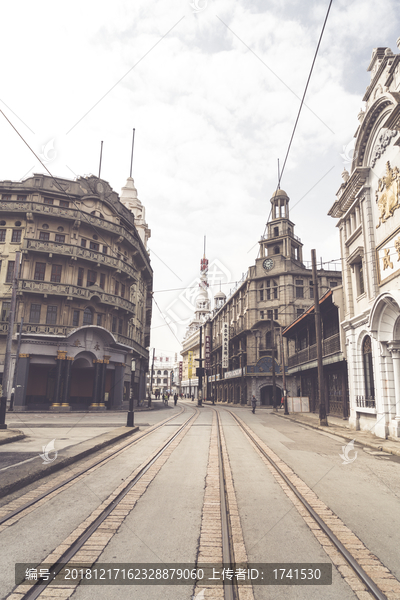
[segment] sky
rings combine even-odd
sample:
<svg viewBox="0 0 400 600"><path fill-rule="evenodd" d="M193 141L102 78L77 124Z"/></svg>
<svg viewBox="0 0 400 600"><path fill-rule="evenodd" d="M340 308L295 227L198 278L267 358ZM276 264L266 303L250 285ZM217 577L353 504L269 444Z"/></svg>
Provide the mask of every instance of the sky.
<svg viewBox="0 0 400 600"><path fill-rule="evenodd" d="M154 295L151 346L163 352L177 352L193 312L206 236L206 253L210 263L210 297L221 288L227 295L255 261L270 209L270 199L278 184L278 158L282 167L330 0L236 0L153 0L75 1L22 0L17 3L3 2L0 9L1 90L0 108L54 176L73 178L98 173L101 140L104 144L101 176L119 193L129 175L133 127L136 131L132 174L152 233L148 243L154 276ZM290 199L290 217L303 244L303 259L310 262L312 247L325 264L340 258L339 237L334 220L327 215L342 180L343 168L349 169L362 98L371 77L367 70L374 47L389 47L397 54L396 41L400 35L400 16L397 0L334 0L281 182ZM20 180L45 170L0 112L0 180Z"/></svg>

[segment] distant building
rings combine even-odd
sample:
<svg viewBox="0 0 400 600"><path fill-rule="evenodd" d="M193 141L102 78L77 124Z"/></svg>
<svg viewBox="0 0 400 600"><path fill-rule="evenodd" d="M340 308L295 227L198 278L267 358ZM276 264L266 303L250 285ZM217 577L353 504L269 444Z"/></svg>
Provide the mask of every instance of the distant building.
<svg viewBox="0 0 400 600"><path fill-rule="evenodd" d="M271 199L271 218L267 225L266 233L259 242L259 257L226 301L219 293L215 298L216 306L211 317L212 344L211 359L211 373L208 379L208 393L219 401L248 404L253 394L259 404L273 405L273 390L275 378L275 400L279 404L282 394L282 359L278 328L287 326L308 309L313 302L314 294L311 268L307 268L303 261L301 239L294 234L294 224L289 217L289 198L284 190L276 190ZM325 269L322 265L318 272L320 293L341 284L341 273L333 267ZM287 381L289 395L297 395L295 379Z"/></svg>
<svg viewBox="0 0 400 600"><path fill-rule="evenodd" d="M400 129L400 54L395 54L388 48L374 48L368 70L371 74L371 80L363 98L366 107L358 115L359 124L355 136L355 143L350 172L344 171L342 184L337 193L337 198L328 214L337 220L340 237L343 277L343 298L344 312L342 326L345 332L349 375L350 415L349 421L352 427L373 432L380 437L400 437L400 212Z"/></svg>
<svg viewBox="0 0 400 600"><path fill-rule="evenodd" d="M147 383L148 395L152 389L153 396L157 390L162 394L165 392L172 393L175 391L175 380L174 375L176 356L172 353L168 353L155 349L154 352L154 364L150 364L149 371L147 375ZM151 372L153 374L152 385L151 382ZM152 360L152 353L149 359Z"/></svg>
<svg viewBox="0 0 400 600"><path fill-rule="evenodd" d="M21 266L18 280L17 303L12 352L10 387L16 362L17 334L22 318L23 323L16 375L14 410L45 409L86 409L117 408L129 398L131 385L135 395L144 397L150 335L151 314L152 274L148 252L138 232L132 212L122 204L118 195L107 182L94 176L80 177L74 181L37 174L21 182L0 181L0 244L1 262L0 285L1 318L0 327L0 369L4 368L4 355L11 299L11 288L16 252L21 252ZM11 388L4 391L10 397Z"/></svg>

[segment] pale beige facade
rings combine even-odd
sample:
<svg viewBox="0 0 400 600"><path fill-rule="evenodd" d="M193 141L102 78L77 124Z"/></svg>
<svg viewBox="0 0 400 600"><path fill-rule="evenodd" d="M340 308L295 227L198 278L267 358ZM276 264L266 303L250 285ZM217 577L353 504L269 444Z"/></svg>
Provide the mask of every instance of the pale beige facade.
<svg viewBox="0 0 400 600"><path fill-rule="evenodd" d="M371 74L371 80L364 96L365 108L358 115L359 124L355 133L355 147L350 172L343 172L343 181L329 214L336 219L340 235L343 276L343 297L344 317L342 325L345 330L349 372L350 424L355 428L374 432L378 437L400 437L400 237L400 165L400 54L395 54L388 48L374 48L368 70Z"/></svg>

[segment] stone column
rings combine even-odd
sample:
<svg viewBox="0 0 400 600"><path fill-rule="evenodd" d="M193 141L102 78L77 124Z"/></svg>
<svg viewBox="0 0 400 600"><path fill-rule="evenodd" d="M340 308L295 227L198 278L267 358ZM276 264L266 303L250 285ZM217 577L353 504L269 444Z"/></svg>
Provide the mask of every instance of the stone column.
<svg viewBox="0 0 400 600"><path fill-rule="evenodd" d="M388 348L392 356L393 368L394 388L395 392L395 407L396 411L395 418L390 421L389 426L389 435L395 437L400 437L400 344L395 342L388 345Z"/></svg>
<svg viewBox="0 0 400 600"><path fill-rule="evenodd" d="M26 410L26 391L28 379L30 362L30 354L19 354L18 366L16 376L16 382L14 398L14 412L22 411Z"/></svg>
<svg viewBox="0 0 400 600"><path fill-rule="evenodd" d="M70 374L72 363L75 357L68 357L67 355L66 360L64 383L63 397L62 408L64 410L70 410L69 400L70 378Z"/></svg>
<svg viewBox="0 0 400 600"><path fill-rule="evenodd" d="M61 389L63 374L64 366L66 358L67 352L65 351L57 351L57 355L56 359L57 363L56 384L55 394L54 401L50 408L53 409L59 409L61 406Z"/></svg>
<svg viewBox="0 0 400 600"><path fill-rule="evenodd" d="M100 380L101 376L101 366L103 362L102 360L96 360L93 360L94 366L94 376L92 396L92 402L88 409L93 410L105 410L104 402L99 402L99 397L101 382Z"/></svg>

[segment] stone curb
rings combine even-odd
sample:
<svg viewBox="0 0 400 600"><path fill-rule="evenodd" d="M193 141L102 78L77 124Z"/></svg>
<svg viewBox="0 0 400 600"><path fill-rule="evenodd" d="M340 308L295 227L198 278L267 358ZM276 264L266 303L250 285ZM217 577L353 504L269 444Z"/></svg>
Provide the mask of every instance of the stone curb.
<svg viewBox="0 0 400 600"><path fill-rule="evenodd" d="M395 455L400 456L400 448L386 447L384 443L387 440L382 440L382 443L374 442L358 438L356 431L352 434L342 430L339 425L330 426L326 427L312 424L307 421L295 417L287 416L283 414L273 413L277 416L284 419L299 423L308 427L326 432L330 432L347 440L354 440L358 443L364 446L372 449L386 452Z"/></svg>
<svg viewBox="0 0 400 600"><path fill-rule="evenodd" d="M11 430L5 429L7 430L0 430L0 445L6 444L11 442L18 441L26 437L24 433L22 431L16 430ZM3 432L12 433L6 437L1 437L1 433Z"/></svg>
<svg viewBox="0 0 400 600"><path fill-rule="evenodd" d="M57 458L54 462L46 465L43 470L41 463L37 470L21 477L0 487L0 498L8 495L23 488L32 483L39 480L68 466L87 456L96 452L137 432L140 427L135 427L129 428L124 426L113 430L59 451ZM14 475L18 470L18 466L16 471L14 471Z"/></svg>

